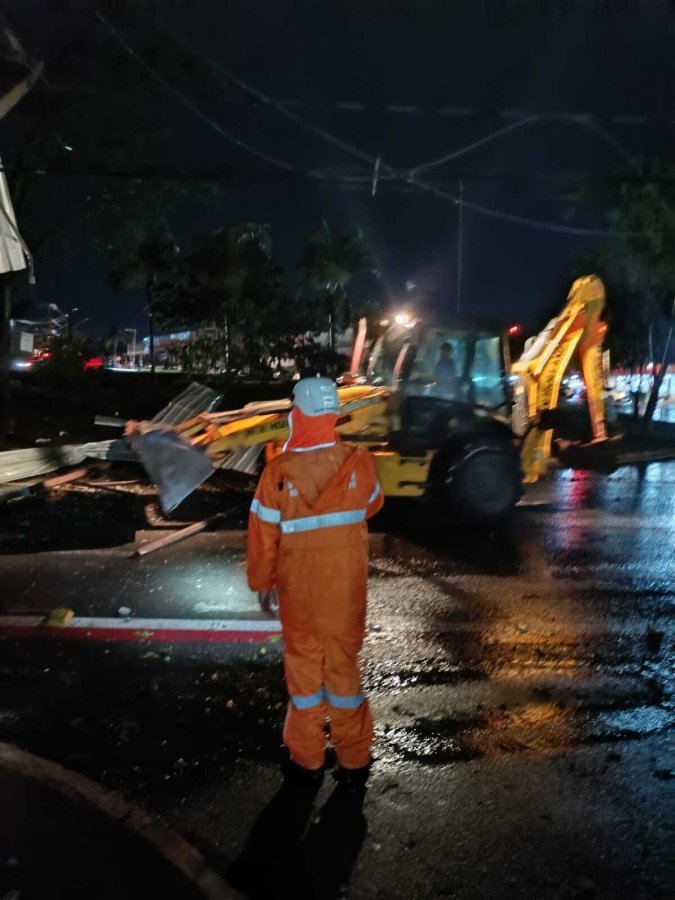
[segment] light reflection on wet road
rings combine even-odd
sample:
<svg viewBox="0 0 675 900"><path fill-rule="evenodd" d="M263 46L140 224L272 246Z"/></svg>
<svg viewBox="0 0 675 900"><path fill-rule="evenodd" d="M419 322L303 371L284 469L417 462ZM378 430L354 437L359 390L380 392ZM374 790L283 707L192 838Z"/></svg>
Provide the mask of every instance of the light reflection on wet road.
<svg viewBox="0 0 675 900"><path fill-rule="evenodd" d="M604 678L610 694L596 708L645 708L645 720L670 724L670 713L654 718L653 708L671 702L672 678L658 660L672 641L672 614L675 595L675 465L663 464L602 475L566 470L527 490L513 523L491 533L461 531L427 515L388 537L385 553L371 561L369 630L364 655L367 682L373 687L375 713L388 725L380 728L380 742L409 759L413 740L403 752L400 729L422 728L425 760L432 742L432 722L438 722L439 749L451 731L459 754L492 752L502 746L554 746L590 735L600 720L578 701L584 685ZM141 560L129 558L128 549L4 557L3 613L17 615L67 605L79 616L114 616L121 606L131 607L134 617L256 619L262 616L246 586L244 552L225 549L219 534L202 535ZM490 695L491 709L500 707L500 695L509 696L509 713L475 716L482 693ZM414 701L402 714L390 703L392 696L411 691ZM645 645L650 631L659 647L648 651ZM377 689L398 678L397 691ZM406 683L404 671L417 671L415 682ZM447 759L447 748L437 758Z"/></svg>
<svg viewBox="0 0 675 900"><path fill-rule="evenodd" d="M425 515L395 526L382 554L371 560L369 629L363 654L364 678L375 716L378 765L370 795L374 828L400 828L403 842L431 827L427 852L442 871L443 831L450 827L438 796L460 824L468 804L497 805L480 839L497 827L507 849L494 852L507 869L513 802L522 822L536 811L535 833L547 816L568 814L577 831L603 829L603 851L636 860L627 877L632 897L659 897L663 879L641 874L642 835L651 827L659 854L671 759L675 701L673 605L675 601L675 463L620 470L607 476L565 470L528 490L512 524L491 533L469 532ZM284 701L279 649L137 645L45 645L36 653L34 643L4 642L0 734L137 795L205 843L243 839L221 810L237 800L237 772L255 772L277 760ZM224 549L217 532L138 561L122 549L3 557L2 612L24 612L68 605L79 615L111 616L124 604L138 616L209 618L260 616L245 585L242 552ZM392 851L385 866L401 881L387 888L386 897L443 896L418 892L411 872ZM401 782L416 785L433 809L413 809ZM574 806L590 782L605 806ZM492 896L479 879L458 896L473 898ZM107 692L104 716L91 683L97 678ZM543 893L542 883L523 896L577 897L564 891ZM633 824L618 837L611 824L622 815ZM381 870L373 847L366 851L370 875ZM205 817L198 799L217 810ZM532 797L531 778L545 806ZM366 889L354 897L376 897ZM620 896L611 892L577 896Z"/></svg>

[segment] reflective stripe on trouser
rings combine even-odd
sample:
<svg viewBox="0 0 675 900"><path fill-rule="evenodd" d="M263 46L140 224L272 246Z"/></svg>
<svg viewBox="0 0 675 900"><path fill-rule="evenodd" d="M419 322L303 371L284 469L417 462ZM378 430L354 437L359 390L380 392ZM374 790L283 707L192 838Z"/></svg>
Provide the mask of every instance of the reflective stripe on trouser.
<svg viewBox="0 0 675 900"><path fill-rule="evenodd" d="M294 761L307 769L316 769L324 764L326 743L325 722L327 715L330 719L330 735L340 764L347 768L359 768L369 763L373 732L372 718L368 702L361 692L358 656L360 641L339 639L328 635L319 635L308 630L284 627L285 649L284 660L287 684L290 696L284 728L284 741Z"/></svg>

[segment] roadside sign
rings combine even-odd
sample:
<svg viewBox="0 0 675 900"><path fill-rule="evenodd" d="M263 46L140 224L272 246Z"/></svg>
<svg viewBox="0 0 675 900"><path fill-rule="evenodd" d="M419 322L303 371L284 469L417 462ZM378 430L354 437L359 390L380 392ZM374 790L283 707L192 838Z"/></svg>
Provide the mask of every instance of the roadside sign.
<svg viewBox="0 0 675 900"><path fill-rule="evenodd" d="M20 337L20 351L25 352L32 354L34 351L34 338L33 334L25 332L21 332Z"/></svg>

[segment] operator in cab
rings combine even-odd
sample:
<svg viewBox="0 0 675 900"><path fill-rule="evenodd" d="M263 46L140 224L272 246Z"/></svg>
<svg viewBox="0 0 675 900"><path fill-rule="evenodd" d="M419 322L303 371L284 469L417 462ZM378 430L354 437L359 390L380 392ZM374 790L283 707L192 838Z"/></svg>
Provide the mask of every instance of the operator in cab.
<svg viewBox="0 0 675 900"><path fill-rule="evenodd" d="M455 361L453 357L454 353L454 349L451 342L447 341L441 345L440 352L440 356L434 371L435 394L444 398L453 399L457 396L458 388L458 380Z"/></svg>

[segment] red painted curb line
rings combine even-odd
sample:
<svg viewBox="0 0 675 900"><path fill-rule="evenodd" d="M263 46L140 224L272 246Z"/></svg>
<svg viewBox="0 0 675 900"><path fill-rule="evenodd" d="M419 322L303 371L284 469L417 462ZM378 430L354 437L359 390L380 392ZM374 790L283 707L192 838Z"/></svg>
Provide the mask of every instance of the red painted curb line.
<svg viewBox="0 0 675 900"><path fill-rule="evenodd" d="M141 629L135 630L119 628L90 628L42 626L1 626L0 637L22 639L92 640L105 641L187 643L273 643L281 641L280 633L256 631L230 631L161 629L155 630Z"/></svg>
<svg viewBox="0 0 675 900"><path fill-rule="evenodd" d="M0 637L22 639L51 639L144 642L187 643L273 643L281 640L281 625L277 619L204 619L144 617L119 619L114 617L74 617L60 625L48 625L44 616L11 616L0 616Z"/></svg>

